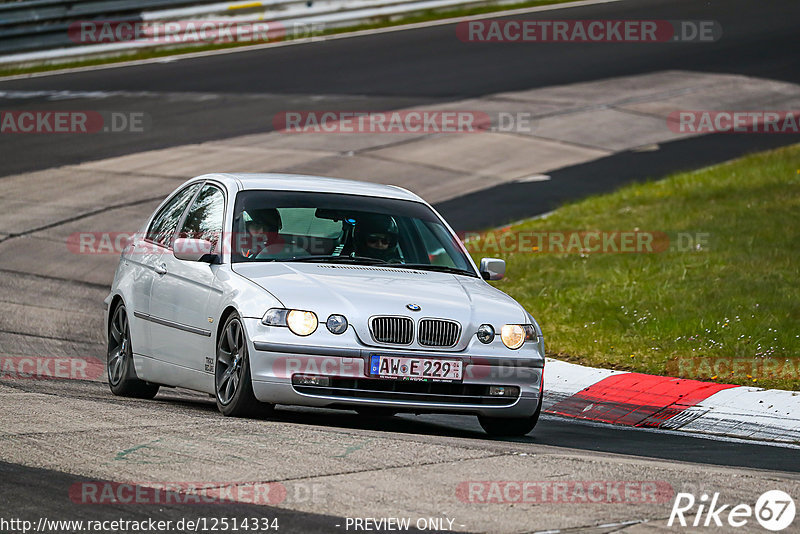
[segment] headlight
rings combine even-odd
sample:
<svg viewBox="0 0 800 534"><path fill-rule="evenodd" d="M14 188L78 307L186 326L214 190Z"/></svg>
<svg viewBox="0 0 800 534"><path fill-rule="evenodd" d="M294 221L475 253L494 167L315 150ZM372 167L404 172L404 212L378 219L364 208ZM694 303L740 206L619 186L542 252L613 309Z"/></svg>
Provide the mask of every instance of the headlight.
<svg viewBox="0 0 800 534"><path fill-rule="evenodd" d="M317 317L313 312L296 310L290 310L287 315L287 324L290 330L297 335L302 336L307 336L313 333L317 329L318 323Z"/></svg>
<svg viewBox="0 0 800 534"><path fill-rule="evenodd" d="M312 311L292 310L277 308L272 308L266 312L262 318L262 324L269 326L274 326L287 327L295 334L301 336L307 336L313 333L317 329L318 323L317 317Z"/></svg>
<svg viewBox="0 0 800 534"><path fill-rule="evenodd" d="M326 326L329 331L334 334L340 334L344 333L347 329L348 325L347 319L342 315L334 314L329 316L326 322Z"/></svg>
<svg viewBox="0 0 800 534"><path fill-rule="evenodd" d="M483 324L478 328L477 332L477 336L480 341L485 344L491 343L494 339L495 335L495 331L491 324Z"/></svg>
<svg viewBox="0 0 800 534"><path fill-rule="evenodd" d="M536 338L536 333L534 327L531 325L511 325L507 324L502 327L501 332L501 339L506 346L511 349L519 349L526 341L535 340Z"/></svg>

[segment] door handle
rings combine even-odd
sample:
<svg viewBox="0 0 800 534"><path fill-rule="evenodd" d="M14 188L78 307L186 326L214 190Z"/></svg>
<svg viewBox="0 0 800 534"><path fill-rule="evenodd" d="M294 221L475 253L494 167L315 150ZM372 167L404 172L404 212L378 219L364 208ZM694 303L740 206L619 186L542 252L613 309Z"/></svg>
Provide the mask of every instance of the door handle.
<svg viewBox="0 0 800 534"><path fill-rule="evenodd" d="M157 265L154 269L155 273L159 275L163 275L167 273L167 268L165 263L161 263L163 264Z"/></svg>

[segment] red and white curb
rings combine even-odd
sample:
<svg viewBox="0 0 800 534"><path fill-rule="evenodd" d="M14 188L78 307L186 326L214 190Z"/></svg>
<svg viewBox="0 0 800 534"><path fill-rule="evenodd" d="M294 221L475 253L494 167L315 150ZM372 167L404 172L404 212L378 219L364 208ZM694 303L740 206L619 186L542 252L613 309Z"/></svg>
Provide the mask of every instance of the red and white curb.
<svg viewBox="0 0 800 534"><path fill-rule="evenodd" d="M773 390L594 368L548 359L545 368L545 398L543 408L545 413L587 420L630 426L676 430L759 440L800 443L800 392Z"/></svg>

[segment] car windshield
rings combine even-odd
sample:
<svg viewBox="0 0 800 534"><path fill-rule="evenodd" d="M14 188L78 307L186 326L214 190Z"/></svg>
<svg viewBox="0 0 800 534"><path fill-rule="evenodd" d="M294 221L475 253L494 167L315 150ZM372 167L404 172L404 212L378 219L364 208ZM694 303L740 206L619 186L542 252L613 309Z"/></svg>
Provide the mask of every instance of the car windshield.
<svg viewBox="0 0 800 534"><path fill-rule="evenodd" d="M431 209L420 202L330 193L253 190L238 193L234 209L231 250L233 262L303 262L373 264L438 271L477 276L460 244Z"/></svg>

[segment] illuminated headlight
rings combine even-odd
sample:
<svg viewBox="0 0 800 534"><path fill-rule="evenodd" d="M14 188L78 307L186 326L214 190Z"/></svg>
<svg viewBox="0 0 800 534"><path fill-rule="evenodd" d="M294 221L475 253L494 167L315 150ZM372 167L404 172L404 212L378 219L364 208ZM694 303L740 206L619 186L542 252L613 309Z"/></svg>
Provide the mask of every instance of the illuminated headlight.
<svg viewBox="0 0 800 534"><path fill-rule="evenodd" d="M295 334L301 336L307 336L313 333L317 329L318 323L317 316L312 312L308 311L273 308L266 312L262 318L262 324L269 326L276 326L287 327Z"/></svg>
<svg viewBox="0 0 800 534"><path fill-rule="evenodd" d="M318 320L315 314L309 311L290 310L287 315L287 325L292 332L299 336L307 336L313 333L317 328L318 324Z"/></svg>
<svg viewBox="0 0 800 534"><path fill-rule="evenodd" d="M326 322L326 326L329 331L334 334L338 335L343 333L347 330L348 324L347 319L342 315L334 314L329 316Z"/></svg>
<svg viewBox="0 0 800 534"><path fill-rule="evenodd" d="M495 335L495 331L491 324L483 324L478 328L477 332L477 336L480 341L485 344L491 343L494 339Z"/></svg>
<svg viewBox="0 0 800 534"><path fill-rule="evenodd" d="M527 341L531 341L536 339L536 333L534 327L531 325L511 325L507 324L502 327L501 332L501 339L506 346L511 349L518 349Z"/></svg>

